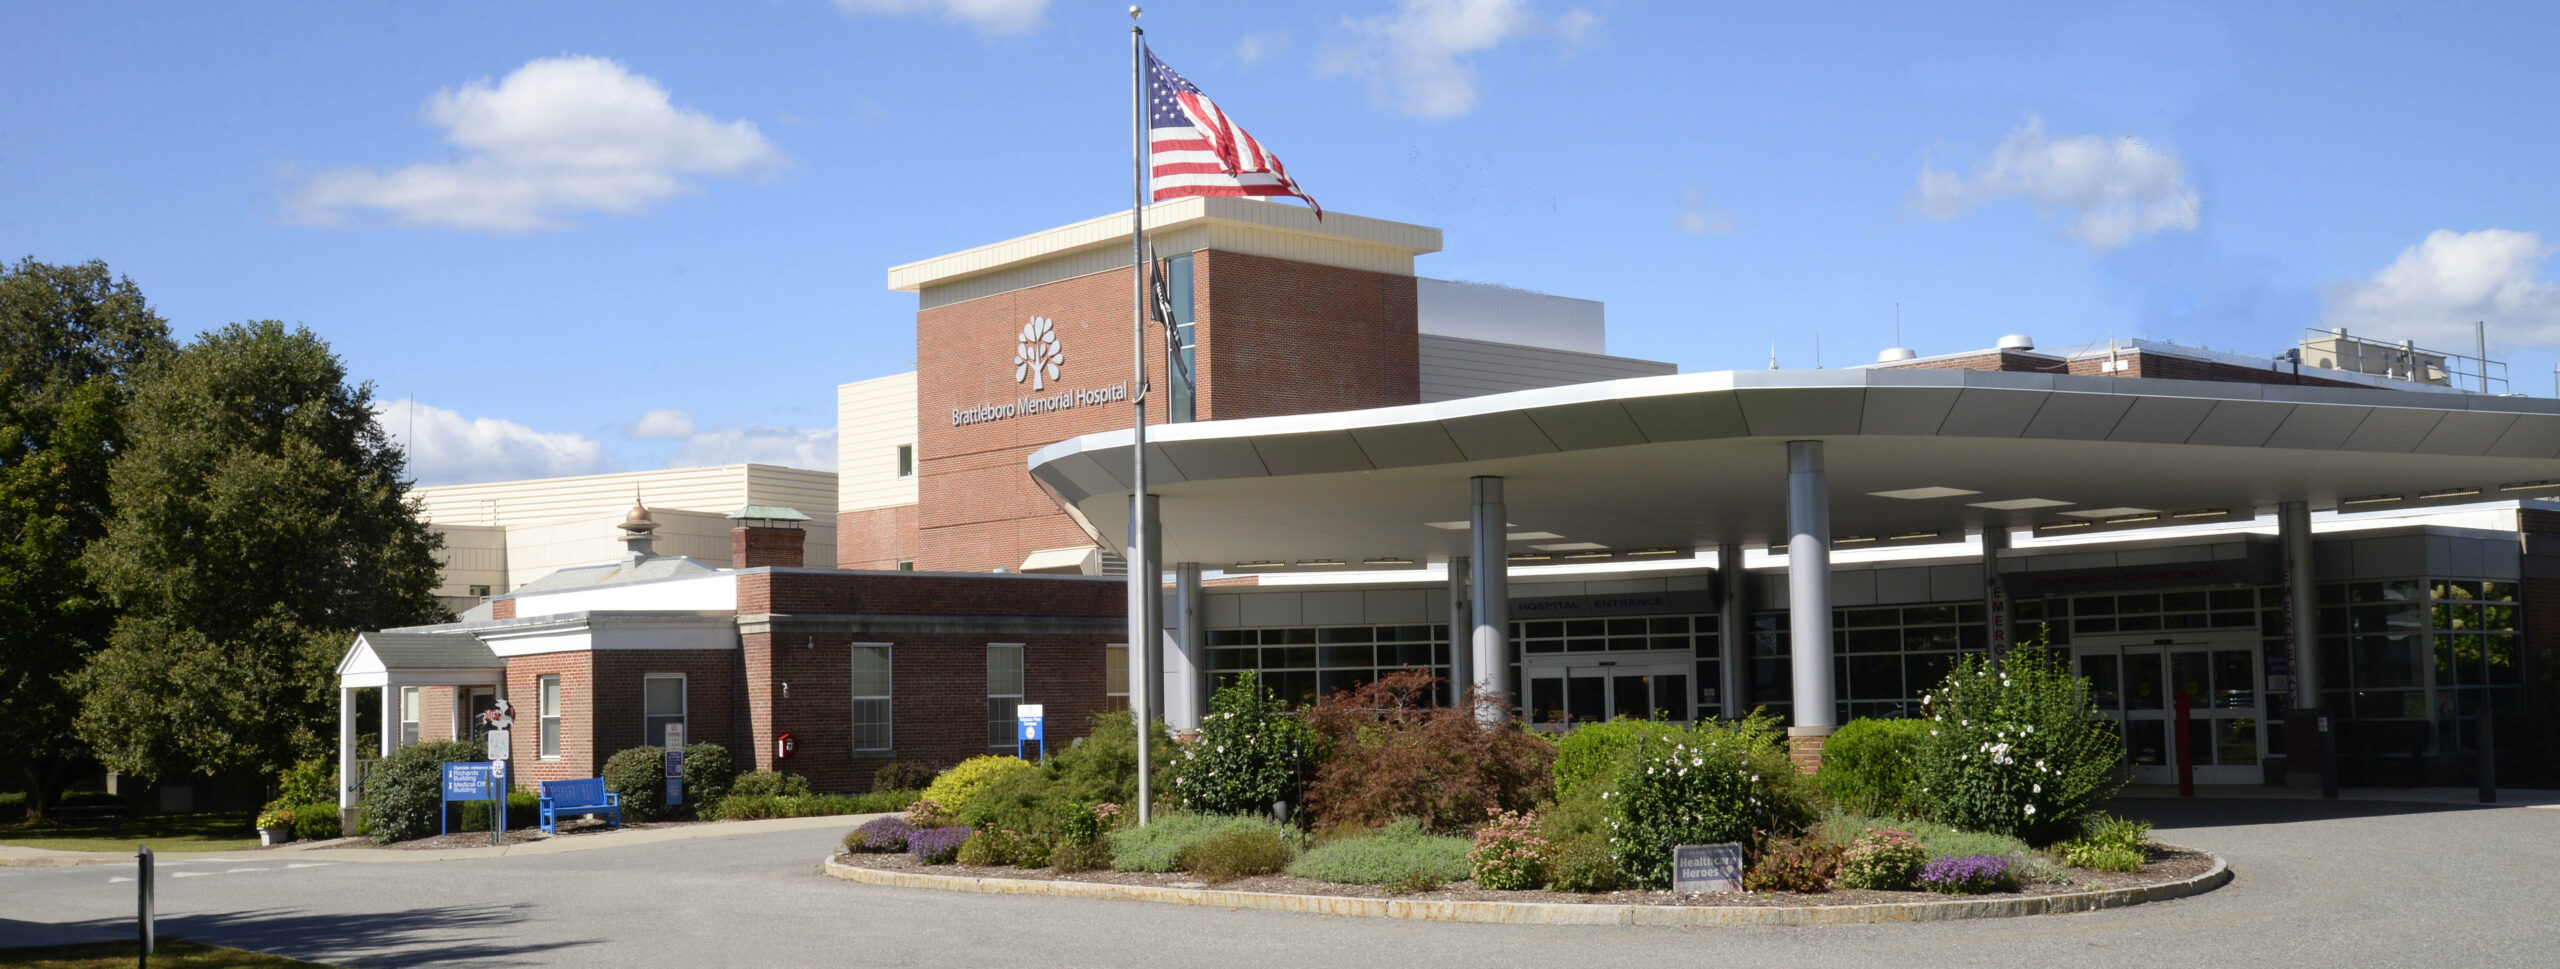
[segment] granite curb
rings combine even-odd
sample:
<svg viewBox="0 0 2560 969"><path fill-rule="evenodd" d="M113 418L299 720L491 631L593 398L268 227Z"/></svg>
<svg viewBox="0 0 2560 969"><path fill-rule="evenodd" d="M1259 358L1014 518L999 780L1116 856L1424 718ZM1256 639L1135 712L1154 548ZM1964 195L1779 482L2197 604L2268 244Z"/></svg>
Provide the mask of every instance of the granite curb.
<svg viewBox="0 0 2560 969"><path fill-rule="evenodd" d="M429 849L332 847L349 839L295 843L267 848L196 852L165 851L157 854L162 865L217 861L236 862L311 861L337 863L410 863L553 854L722 837L829 828L850 829L882 813L688 824L654 828L625 828L548 837L513 844ZM48 868L135 863L134 852L84 852L0 845L0 868Z"/></svg>
<svg viewBox="0 0 2560 969"><path fill-rule="evenodd" d="M822 864L828 877L885 887L1146 902L1344 916L1513 925L1623 925L1682 927L1842 925L2010 917L2092 911L2200 895L2228 883L2233 876L2222 857L2207 853L2214 863L2207 872L2179 881L2142 887L2007 898L1976 898L1856 905L1810 906L1686 906L1548 903L1323 896L1050 880L956 876L880 870L844 864L831 855Z"/></svg>

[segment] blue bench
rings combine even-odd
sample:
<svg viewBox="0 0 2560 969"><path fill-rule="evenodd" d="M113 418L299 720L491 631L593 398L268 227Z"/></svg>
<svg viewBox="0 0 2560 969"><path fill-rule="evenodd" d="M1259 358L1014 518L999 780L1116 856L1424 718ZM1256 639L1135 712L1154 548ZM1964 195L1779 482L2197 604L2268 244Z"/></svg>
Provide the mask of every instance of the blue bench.
<svg viewBox="0 0 2560 969"><path fill-rule="evenodd" d="M620 795L608 792L601 777L586 779L542 782L539 804L541 830L546 834L553 834L560 818L602 814L607 816L612 827L620 827Z"/></svg>

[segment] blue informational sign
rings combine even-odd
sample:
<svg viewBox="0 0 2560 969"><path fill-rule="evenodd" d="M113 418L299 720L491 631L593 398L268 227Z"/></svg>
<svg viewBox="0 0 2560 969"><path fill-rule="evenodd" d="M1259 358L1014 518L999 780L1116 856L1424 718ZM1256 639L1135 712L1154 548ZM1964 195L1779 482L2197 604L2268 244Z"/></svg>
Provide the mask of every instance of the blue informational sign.
<svg viewBox="0 0 2560 969"><path fill-rule="evenodd" d="M491 762L449 762L442 765L441 796L439 815L439 835L448 833L445 806L456 801L497 801L499 789L494 776L495 765ZM502 820L503 808L493 813Z"/></svg>
<svg viewBox="0 0 2560 969"><path fill-rule="evenodd" d="M1024 749L1035 746L1045 761L1044 707L1040 705L1020 704L1017 710L1017 757L1022 758Z"/></svg>

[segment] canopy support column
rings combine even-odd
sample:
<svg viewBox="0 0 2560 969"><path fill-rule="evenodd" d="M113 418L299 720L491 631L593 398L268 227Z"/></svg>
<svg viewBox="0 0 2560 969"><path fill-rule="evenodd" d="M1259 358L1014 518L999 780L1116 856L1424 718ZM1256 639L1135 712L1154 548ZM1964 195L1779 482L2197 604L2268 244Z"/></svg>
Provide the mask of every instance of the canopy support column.
<svg viewBox="0 0 2560 969"><path fill-rule="evenodd" d="M2278 514L2279 543L2284 557L2287 626L2292 678L2292 711L2287 717L2289 776L2317 774L2324 798L2338 798L2335 736L2324 701L2324 675L2317 646L2316 578L2313 563L2313 538L2307 502L2282 502Z"/></svg>
<svg viewBox="0 0 2560 969"><path fill-rule="evenodd" d="M1509 603L1507 588L1507 515L1501 476L1479 476L1471 479L1472 504L1471 533L1472 582L1472 683L1489 697L1502 703L1477 708L1478 720L1490 724L1504 720L1515 702L1507 644Z"/></svg>
<svg viewBox="0 0 2560 969"><path fill-rule="evenodd" d="M1749 694L1751 651L1749 636L1749 594L1747 573L1743 567L1744 551L1740 544L1721 544L1717 548L1719 596L1718 625L1720 678L1717 685L1722 718L1737 719L1751 711L1751 698Z"/></svg>
<svg viewBox="0 0 2560 969"><path fill-rule="evenodd" d="M1789 750L1800 770L1810 773L1819 768L1823 746L1836 726L1832 639L1831 580L1828 556L1830 537L1827 484L1821 441L1792 441L1788 443L1788 475L1790 642L1793 688L1793 725L1789 730Z"/></svg>

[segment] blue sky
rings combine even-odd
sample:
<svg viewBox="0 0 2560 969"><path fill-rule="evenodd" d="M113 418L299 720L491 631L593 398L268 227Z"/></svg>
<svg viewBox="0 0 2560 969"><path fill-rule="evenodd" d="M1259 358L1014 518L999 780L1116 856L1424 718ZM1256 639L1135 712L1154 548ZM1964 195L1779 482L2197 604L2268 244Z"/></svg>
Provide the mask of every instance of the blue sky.
<svg viewBox="0 0 2560 969"><path fill-rule="evenodd" d="M1442 227L1447 245L1421 272L1606 301L1613 351L1705 370L1767 365L1858 364L1900 338L1924 354L1976 348L2018 331L2051 348L2135 336L2270 354L2319 325L2465 351L2481 318L2518 391L2547 396L2560 349L2560 291L2548 258L2560 235L2551 93L2560 90L2560 9L2545 5L1759 5L1530 0L1352 0L1302 4L1152 3L1145 22L1156 50L1254 132L1328 209ZM395 435L417 426L418 476L430 483L756 459L831 468L834 385L911 368L914 296L885 290L885 267L1123 208L1129 195L1125 4L1061 0L770 0L730 4L14 4L1 9L0 256L103 261L136 280L181 333L262 317L310 326L389 402Z"/></svg>

